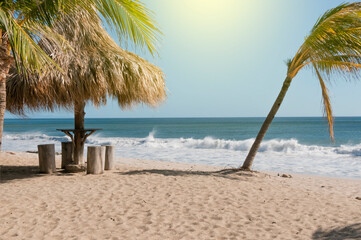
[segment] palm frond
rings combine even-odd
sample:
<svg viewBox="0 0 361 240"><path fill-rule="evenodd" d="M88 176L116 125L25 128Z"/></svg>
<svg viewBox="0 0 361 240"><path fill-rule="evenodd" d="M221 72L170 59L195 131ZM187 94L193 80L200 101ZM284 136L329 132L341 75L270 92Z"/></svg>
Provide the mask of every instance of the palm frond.
<svg viewBox="0 0 361 240"><path fill-rule="evenodd" d="M153 13L149 10L138 0L103 0L97 2L97 9L106 20L110 26L117 26L112 28L117 32L119 39L124 40L128 38L138 46L147 48L152 55L156 54L158 46L159 36L161 33L153 16Z"/></svg>
<svg viewBox="0 0 361 240"><path fill-rule="evenodd" d="M326 11L323 15L319 17L312 29L311 32L314 32L318 27L326 22L328 18L330 18L334 16L345 9L351 5L350 3L343 3L336 7Z"/></svg>
<svg viewBox="0 0 361 240"><path fill-rule="evenodd" d="M88 11L91 9L93 4L95 0L18 0L14 2L12 8L19 11L15 12L19 21L25 21L29 20L44 24L45 25L51 26L56 19L61 15L65 13L73 13L79 7L80 7Z"/></svg>
<svg viewBox="0 0 361 240"><path fill-rule="evenodd" d="M80 8L88 12L92 12L96 9L111 28L113 30L117 33L119 40L125 42L128 38L137 46L142 47L140 48L146 47L152 55L157 53L159 39L161 32L158 27L153 14L141 1L137 0L55 0L44 0L40 1L28 0L22 0L23 4L22 9L28 9L30 11L25 11L23 10L24 18L29 17L45 23L50 26L59 15L63 13L70 14L76 14L78 9Z"/></svg>
<svg viewBox="0 0 361 240"><path fill-rule="evenodd" d="M333 125L334 121L332 109L330 101L328 94L328 90L322 77L316 65L317 64L313 64L315 71L319 80L322 92L322 99L324 111L324 113L327 119L329 127L329 132L331 141L334 142L334 136Z"/></svg>
<svg viewBox="0 0 361 240"><path fill-rule="evenodd" d="M330 80L332 76L337 76L343 78L347 81L356 80L361 76L361 64L359 60L353 59L354 61L353 62L352 59L348 59L352 61L343 61L337 57L333 58L335 59L330 59L317 61L313 62L317 65L318 70L322 72L327 78L327 80Z"/></svg>
<svg viewBox="0 0 361 240"><path fill-rule="evenodd" d="M361 18L360 20L361 7L361 3L353 3L351 4L344 4L331 10L325 14L327 17L322 17L323 21L315 25L314 29L306 39L303 47L310 50L310 57L315 60L329 57L337 55L361 55Z"/></svg>
<svg viewBox="0 0 361 240"><path fill-rule="evenodd" d="M321 16L313 28L309 36L306 37L305 41L297 53L291 66L294 69L298 68L297 72L304 66L312 62L310 59L317 61L322 61L337 56L342 56L361 55L361 3L349 3L347 4L343 4L326 12L323 16Z"/></svg>
<svg viewBox="0 0 361 240"><path fill-rule="evenodd" d="M29 26L32 26L26 24L22 26L19 25L13 17L12 15L0 8L0 25L4 28L7 35L13 56L17 67L22 73L26 73L26 69L30 69L31 71L35 71L40 72L49 67L57 66L55 62L40 48L35 40L31 36L31 34L35 34Z"/></svg>
<svg viewBox="0 0 361 240"><path fill-rule="evenodd" d="M41 71L48 67L58 67L52 59L42 51L47 47L40 48L38 45L38 39L45 39L54 38L54 42L58 41L62 47L66 43L59 38L59 34L52 33L49 27L66 14L79 14L78 8L88 12L88 16L92 16L97 19L96 9L100 12L106 21L117 30L118 35L125 39L128 35L134 43L140 46L146 46L152 54L156 53L158 40L157 33L160 33L149 11L137 0L42 0L20 0L16 1L6 1L0 5L0 26L7 32L12 53L18 70L22 72L24 77L28 71ZM45 40L42 45L46 44ZM46 34L46 37L41 36Z"/></svg>
<svg viewBox="0 0 361 240"><path fill-rule="evenodd" d="M348 3L342 4L328 11L320 17L305 40L288 66L288 76L293 77L303 68L308 66L314 68L322 90L322 96L325 114L328 121L330 132L330 139L334 140L333 131L333 121L331 105L328 95L328 90L322 76L326 76L328 81L334 75L350 80L356 79L361 76L361 3L356 3Z"/></svg>

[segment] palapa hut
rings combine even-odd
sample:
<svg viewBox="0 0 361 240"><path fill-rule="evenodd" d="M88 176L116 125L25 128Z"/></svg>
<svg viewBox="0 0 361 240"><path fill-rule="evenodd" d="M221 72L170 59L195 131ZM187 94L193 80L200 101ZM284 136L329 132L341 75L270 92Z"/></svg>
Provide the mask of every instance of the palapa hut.
<svg viewBox="0 0 361 240"><path fill-rule="evenodd" d="M139 103L143 103L154 106L166 98L164 75L161 69L136 55L121 48L115 43L103 28L98 17L93 17L81 11L76 15L67 15L58 23L54 25L54 29L69 41L72 50L65 52L54 44L44 49L64 71L60 72L56 69L47 72L40 76L33 73L11 75L7 81L7 110L16 114L23 114L28 111L47 110L51 111L61 108L74 111L75 129L84 130L84 109L86 102L90 101L96 106L105 105L108 98L117 99L120 108L126 108ZM74 131L74 163L80 165L84 164L83 156L85 137L84 131ZM48 43L47 39L40 40ZM46 47L50 44L42 44Z"/></svg>

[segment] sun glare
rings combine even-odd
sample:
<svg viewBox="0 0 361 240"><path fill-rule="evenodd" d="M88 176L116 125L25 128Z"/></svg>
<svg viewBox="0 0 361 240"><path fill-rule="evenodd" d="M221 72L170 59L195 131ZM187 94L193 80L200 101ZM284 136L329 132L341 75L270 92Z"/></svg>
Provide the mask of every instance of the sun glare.
<svg viewBox="0 0 361 240"><path fill-rule="evenodd" d="M236 26L238 27L247 21L247 16L250 16L252 10L254 10L254 2L247 0L182 0L173 5L176 16L177 14L177 19L184 27L202 29L202 31L219 30L224 29L225 31L233 28Z"/></svg>
<svg viewBox="0 0 361 240"><path fill-rule="evenodd" d="M235 0L226 0L228 1L220 0L181 0L184 1L185 12L190 18L199 22L211 25L217 22L221 23L228 20L232 17L234 10L232 8L236 7L237 3Z"/></svg>
<svg viewBox="0 0 361 240"><path fill-rule="evenodd" d="M227 1L227 2L220 0L185 0L184 2L188 10L193 14L198 14L202 16L207 16L216 15L220 13L218 12L223 12L226 7L231 1Z"/></svg>

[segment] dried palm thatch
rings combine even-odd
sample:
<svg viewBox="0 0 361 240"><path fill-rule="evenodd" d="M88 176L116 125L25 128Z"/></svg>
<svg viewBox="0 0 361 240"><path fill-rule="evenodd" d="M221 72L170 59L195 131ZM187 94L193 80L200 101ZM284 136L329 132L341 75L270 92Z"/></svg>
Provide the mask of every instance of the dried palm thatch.
<svg viewBox="0 0 361 240"><path fill-rule="evenodd" d="M69 51L64 51L64 46L60 47L46 39L40 39L41 46L63 70L62 72L55 68L48 70L41 75L30 72L19 74L14 71L7 80L7 110L16 114L23 114L29 111L35 111L43 109L51 111L61 108L72 110L75 103L90 101L96 106L105 105L108 97L117 99L121 108L130 107L135 104L142 103L154 106L166 98L164 75L161 69L136 55L121 48L115 43L101 25L100 19L80 10L77 15L65 15L62 20L54 25L54 30L61 34L69 43Z"/></svg>

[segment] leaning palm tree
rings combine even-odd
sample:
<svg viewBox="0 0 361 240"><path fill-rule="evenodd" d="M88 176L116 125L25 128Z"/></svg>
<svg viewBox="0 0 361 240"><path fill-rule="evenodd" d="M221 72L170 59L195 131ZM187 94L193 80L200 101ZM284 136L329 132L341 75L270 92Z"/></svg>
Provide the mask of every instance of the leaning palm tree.
<svg viewBox="0 0 361 240"><path fill-rule="evenodd" d="M333 74L337 74L347 79L351 79L359 76L361 65L361 3L346 3L329 10L319 18L302 45L297 52L293 59L289 60L287 65L288 67L287 75L280 92L261 128L245 160L241 169L246 170L250 170L255 156L266 133L282 102L293 79L301 69L307 66L311 67L314 71L320 83L325 114L328 120L330 137L334 142L332 110L327 89L324 78L328 78Z"/></svg>
<svg viewBox="0 0 361 240"><path fill-rule="evenodd" d="M16 67L16 71L26 77L26 72L37 72L41 74L55 68L60 71L60 67L43 50L39 45L39 39L47 38L52 39L52 43L61 46L67 46L66 42L57 34L50 27L56 22L60 15L75 13L75 15L80 7L94 16L101 15L102 19L117 33L119 39L123 40L128 38L138 46L147 48L152 54L156 53L158 28L157 28L150 12L139 0L63 0L59 1L47 0L18 0L14 1L1 1L0 4L0 151L3 128L3 123L6 105L6 88L5 80L8 76L10 67L12 64Z"/></svg>
<svg viewBox="0 0 361 240"><path fill-rule="evenodd" d="M101 25L100 18L89 14L85 11L80 10L75 14L69 14L63 17L61 21L54 24L53 29L67 40L74 52L64 52L58 45L53 43L51 39L42 39L39 44L63 70L51 69L46 71L41 75L29 72L25 75L16 73L10 76L7 81L7 108L10 112L22 114L26 111L34 111L42 109L53 111L58 108L63 108L74 111L75 127L74 136L70 135L74 144L74 163L81 167L84 163L83 154L86 137L84 129L85 104L89 101L96 106L104 105L109 97L116 99L122 108L126 108L138 103L144 103L154 106L166 97L163 71L136 55L120 48L111 38Z"/></svg>

